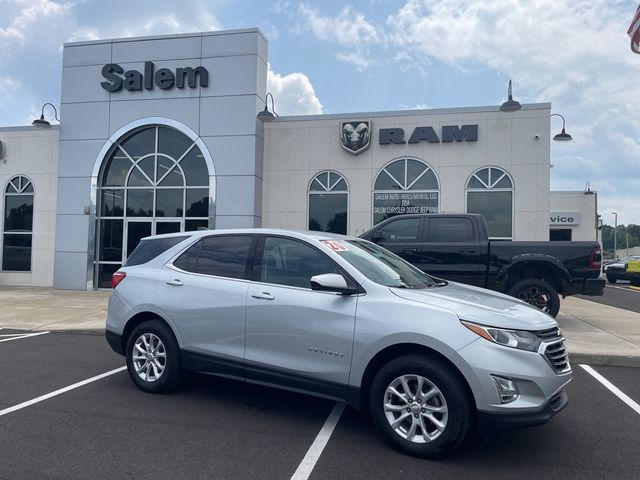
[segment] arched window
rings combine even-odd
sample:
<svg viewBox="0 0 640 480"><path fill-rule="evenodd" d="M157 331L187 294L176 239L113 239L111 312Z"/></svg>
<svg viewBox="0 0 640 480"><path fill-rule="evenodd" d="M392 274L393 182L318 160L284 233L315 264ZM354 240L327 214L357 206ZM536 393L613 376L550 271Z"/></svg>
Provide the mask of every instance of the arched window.
<svg viewBox="0 0 640 480"><path fill-rule="evenodd" d="M347 234L348 208L348 186L344 177L339 173L332 171L326 171L318 174L310 181L308 192L308 230L323 231L341 234Z"/></svg>
<svg viewBox="0 0 640 480"><path fill-rule="evenodd" d="M98 287L109 287L111 275L120 267L142 238L150 235L195 230L199 227L208 227L209 207L209 172L201 151L193 140L178 130L163 126L148 126L129 134L118 141L110 151L99 178L98 241Z"/></svg>
<svg viewBox="0 0 640 480"><path fill-rule="evenodd" d="M439 182L433 170L423 161L411 158L403 158L387 164L378 174L374 183L373 202L373 225L391 217L403 214L414 214L437 213L439 209Z"/></svg>
<svg viewBox="0 0 640 480"><path fill-rule="evenodd" d="M487 222L489 237L493 239L508 240L513 239L513 183L508 173L498 167L484 167L471 175L467 183L466 194L466 212L483 214Z"/></svg>
<svg viewBox="0 0 640 480"><path fill-rule="evenodd" d="M4 212L2 258L2 271L31 271L31 265L34 191L32 182L26 176L16 176L9 181L4 192Z"/></svg>

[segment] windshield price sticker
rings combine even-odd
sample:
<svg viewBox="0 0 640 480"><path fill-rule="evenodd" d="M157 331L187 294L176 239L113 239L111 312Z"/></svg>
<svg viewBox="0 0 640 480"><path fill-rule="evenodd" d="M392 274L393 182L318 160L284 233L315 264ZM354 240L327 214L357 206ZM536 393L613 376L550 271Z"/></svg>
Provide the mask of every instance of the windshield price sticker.
<svg viewBox="0 0 640 480"><path fill-rule="evenodd" d="M344 251L348 251L348 249L345 245L338 241L332 240L325 240L321 242L332 250L337 252Z"/></svg>

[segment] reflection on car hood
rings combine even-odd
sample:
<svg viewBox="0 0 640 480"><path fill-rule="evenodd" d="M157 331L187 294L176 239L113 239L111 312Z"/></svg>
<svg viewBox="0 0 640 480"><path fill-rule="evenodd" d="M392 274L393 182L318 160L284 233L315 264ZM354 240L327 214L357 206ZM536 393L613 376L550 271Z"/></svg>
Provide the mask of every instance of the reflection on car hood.
<svg viewBox="0 0 640 480"><path fill-rule="evenodd" d="M529 330L538 330L550 328L557 326L556 322L552 317L529 305L512 297L486 289L450 282L445 286L417 290L393 288L389 289L396 295L405 299L448 309L456 313L460 319L468 320L493 327Z"/></svg>

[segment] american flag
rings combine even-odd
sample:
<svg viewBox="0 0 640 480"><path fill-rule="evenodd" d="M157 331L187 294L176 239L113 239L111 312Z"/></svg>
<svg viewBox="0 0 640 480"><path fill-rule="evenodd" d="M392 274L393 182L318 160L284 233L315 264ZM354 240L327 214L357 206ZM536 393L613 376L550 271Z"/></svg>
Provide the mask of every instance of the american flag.
<svg viewBox="0 0 640 480"><path fill-rule="evenodd" d="M627 32L631 39L631 50L635 53L640 54L640 5L635 13L632 21Z"/></svg>

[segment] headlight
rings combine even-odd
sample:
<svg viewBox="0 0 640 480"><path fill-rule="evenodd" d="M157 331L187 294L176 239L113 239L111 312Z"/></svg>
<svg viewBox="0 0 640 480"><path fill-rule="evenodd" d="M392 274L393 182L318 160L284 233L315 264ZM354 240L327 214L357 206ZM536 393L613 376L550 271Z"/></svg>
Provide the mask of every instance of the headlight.
<svg viewBox="0 0 640 480"><path fill-rule="evenodd" d="M518 349L529 351L536 352L541 344L541 340L537 336L531 332L523 330L510 330L491 327L481 325L466 321L461 321L462 324L475 333L485 339L501 345Z"/></svg>

